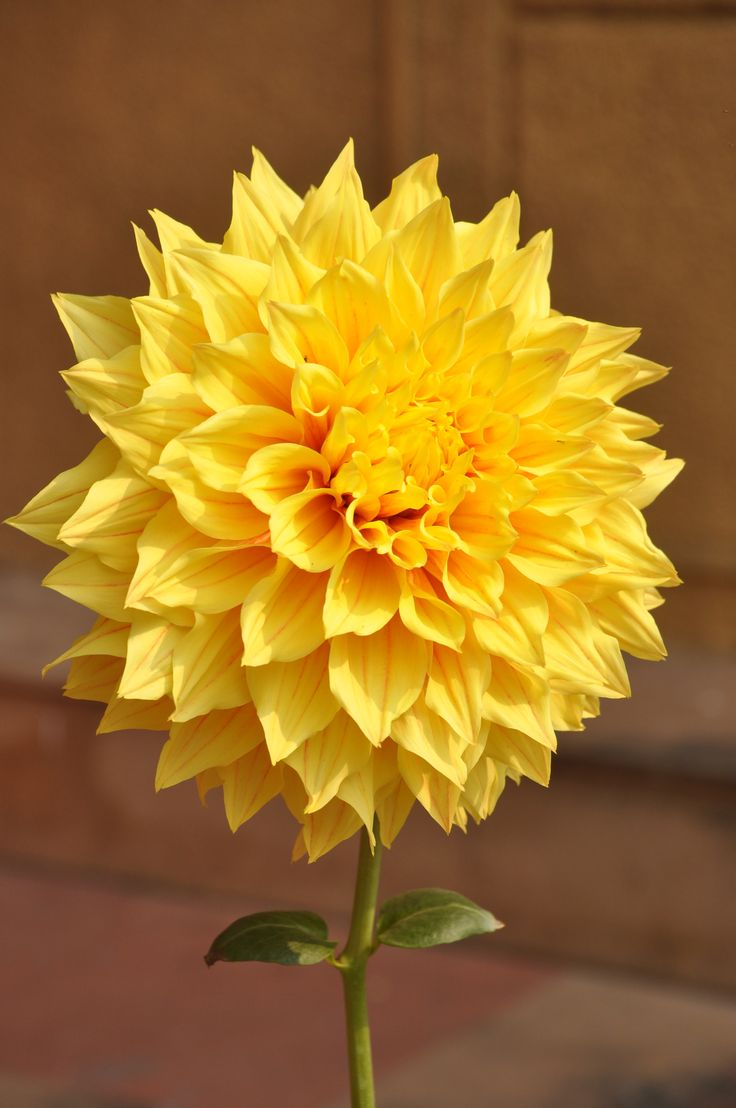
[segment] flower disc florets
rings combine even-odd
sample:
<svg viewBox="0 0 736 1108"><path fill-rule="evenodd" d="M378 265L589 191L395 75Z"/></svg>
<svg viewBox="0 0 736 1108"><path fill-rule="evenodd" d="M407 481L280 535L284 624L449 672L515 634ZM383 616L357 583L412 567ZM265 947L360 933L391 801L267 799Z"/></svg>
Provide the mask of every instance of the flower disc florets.
<svg viewBox="0 0 736 1108"><path fill-rule="evenodd" d="M201 793L220 785L233 829L280 793L301 825L296 851L317 857L379 815L382 838L390 844L417 799L446 830L490 814L508 776L547 782L556 730L581 729L602 698L629 694L621 649L652 660L665 653L650 611L659 601L657 587L678 582L673 567L647 536L641 512L681 467L643 441L658 425L618 405L621 396L664 375L665 368L625 352L639 333L558 314L550 309L551 234L538 234L519 250L517 196L505 198L478 224L456 222L436 183L436 158L424 158L395 180L389 196L372 211L364 198L349 143L320 185L300 200L256 151L251 178L235 175L232 222L222 245L202 241L191 229L155 211L161 250L135 231L151 291L138 298L59 296L55 302L81 361L63 374L75 405L95 421L104 437L86 460L54 481L12 522L67 554L45 583L99 613L95 626L61 657L72 660L67 695L108 702L99 730L138 727L169 731L159 762L158 787L196 777Z"/></svg>

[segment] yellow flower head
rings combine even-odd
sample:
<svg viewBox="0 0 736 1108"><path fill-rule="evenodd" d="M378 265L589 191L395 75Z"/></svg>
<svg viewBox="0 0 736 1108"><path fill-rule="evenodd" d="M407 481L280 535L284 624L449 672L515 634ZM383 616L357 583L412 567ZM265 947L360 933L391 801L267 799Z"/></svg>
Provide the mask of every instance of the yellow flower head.
<svg viewBox="0 0 736 1108"><path fill-rule="evenodd" d="M416 799L444 829L489 816L508 776L547 783L556 730L580 730L603 698L629 695L621 650L655 660L665 653L650 610L660 602L656 587L678 583L673 566L648 538L641 512L681 467L644 441L658 425L617 404L623 395L664 375L665 368L626 352L639 332L562 315L550 309L551 233L540 233L518 249L518 197L502 198L480 223L456 222L436 182L437 158L423 158L394 180L389 197L370 209L348 143L320 185L299 198L256 151L251 175L234 178L232 221L221 245L203 241L190 228L154 211L161 251L136 228L138 251L151 284L148 294L132 299L59 295L54 300L80 362L62 374L75 405L95 422L104 436L84 462L53 480L12 523L66 553L44 583L98 613L96 623L63 656L71 662L66 694L108 703L99 731L139 727L169 731L158 765L158 788L196 777L201 795L219 785L233 830L279 793L301 825L294 853L317 857L379 815L383 841L391 843Z"/></svg>

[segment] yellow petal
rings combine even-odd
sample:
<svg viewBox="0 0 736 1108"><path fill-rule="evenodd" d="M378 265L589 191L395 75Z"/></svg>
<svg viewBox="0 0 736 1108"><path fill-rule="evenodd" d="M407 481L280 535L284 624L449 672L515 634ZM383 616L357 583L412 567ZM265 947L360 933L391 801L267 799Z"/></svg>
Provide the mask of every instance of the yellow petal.
<svg viewBox="0 0 736 1108"><path fill-rule="evenodd" d="M347 368L350 356L346 344L333 322L319 309L309 304L286 304L270 303L269 308L270 325L269 336L273 355L282 362L296 368L307 362L325 366L341 376Z"/></svg>
<svg viewBox="0 0 736 1108"><path fill-rule="evenodd" d="M465 623L462 615L453 605L442 599L432 587L430 578L421 569L411 570L407 576L403 588L399 606L400 618L406 628L415 635L437 644L442 644L454 651L459 651L465 636Z"/></svg>
<svg viewBox="0 0 736 1108"><path fill-rule="evenodd" d="M513 252L519 241L520 208L518 195L513 191L509 196L498 201L487 215L477 224L460 222L456 224L456 230L465 266L469 268L482 262L487 259L494 261L503 259Z"/></svg>
<svg viewBox="0 0 736 1108"><path fill-rule="evenodd" d="M429 708L446 720L466 745L476 742L481 724L481 706L484 694L491 678L491 663L486 652L472 642L466 642L461 655L442 646L434 646L425 699Z"/></svg>
<svg viewBox="0 0 736 1108"><path fill-rule="evenodd" d="M572 520L562 516L549 516L531 508L512 513L511 521L518 532L518 537L507 560L518 570L533 581L547 587L558 586L602 564L602 559L597 552L590 552L584 531Z"/></svg>
<svg viewBox="0 0 736 1108"><path fill-rule="evenodd" d="M637 657L655 661L665 657L667 653L659 631L653 618L647 608L642 590L618 592L598 599L587 606L603 631L615 637L622 648Z"/></svg>
<svg viewBox="0 0 736 1108"><path fill-rule="evenodd" d="M61 527L59 537L63 543L96 554L113 569L133 569L137 563L136 543L146 525L168 499L167 495L140 478L125 461L120 461L110 475L95 482L79 507Z"/></svg>
<svg viewBox="0 0 736 1108"><path fill-rule="evenodd" d="M175 496L179 513L203 535L244 544L265 544L268 539L268 518L260 512L239 492L221 492L206 485L198 477L183 445L176 439L168 444L161 456L161 463L151 471L150 476L167 484Z"/></svg>
<svg viewBox="0 0 736 1108"><path fill-rule="evenodd" d="M564 350L539 349L518 351L513 354L510 373L496 396L496 406L498 410L512 413L522 417L528 417L540 411L548 405L554 396L557 384L565 371L569 357Z"/></svg>
<svg viewBox="0 0 736 1108"><path fill-rule="evenodd" d="M216 615L196 615L194 627L186 632L175 647L173 657L173 697L176 709L172 717L176 722L183 722L213 710L238 707L251 701L244 669L241 665L242 643L240 632L239 610L232 611Z"/></svg>
<svg viewBox="0 0 736 1108"><path fill-rule="evenodd" d="M390 336L398 331L398 322L386 292L381 283L364 269L352 262L346 260L332 268L314 285L308 295L307 302L331 322L347 347L350 359L361 344L379 326ZM320 357L307 357L311 361L321 361ZM336 371L340 366L327 362ZM309 352L305 349L301 353L306 356Z"/></svg>
<svg viewBox="0 0 736 1108"><path fill-rule="evenodd" d="M521 338L527 334L536 319L548 317L550 309L550 296L548 278L552 256L552 235L550 230L535 235L526 246L502 259L495 266L490 279L490 290L498 307L508 306L512 307L515 323L514 334Z"/></svg>
<svg viewBox="0 0 736 1108"><path fill-rule="evenodd" d="M166 297L168 293L164 263L162 254L154 245L143 230L133 223L133 228L140 261L150 281L149 294L154 297Z"/></svg>
<svg viewBox="0 0 736 1108"><path fill-rule="evenodd" d="M156 789L166 788L193 777L197 774L214 767L227 767L257 747L263 737L258 720L252 705L247 705L221 711L210 711L206 714L186 722L172 724L169 739L163 746L156 771Z"/></svg>
<svg viewBox="0 0 736 1108"><path fill-rule="evenodd" d="M8 524L48 545L68 549L58 538L59 529L76 511L85 499L91 485L109 475L114 469L120 458L119 452L113 444L103 438L80 464L59 474L46 487L33 497L20 513L6 520Z"/></svg>
<svg viewBox="0 0 736 1108"><path fill-rule="evenodd" d="M401 574L389 559L371 550L355 550L333 568L328 581L324 607L324 622L325 634L329 637L347 633L359 635L370 635L381 629L393 616L398 608L401 591Z"/></svg>
<svg viewBox="0 0 736 1108"><path fill-rule="evenodd" d="M172 687L172 665L173 651L186 631L154 615L139 613L134 618L128 637L125 668L117 692L118 697L140 700L157 700L170 695Z"/></svg>
<svg viewBox="0 0 736 1108"><path fill-rule="evenodd" d="M275 171L262 153L253 146L252 151L253 159L251 177L253 184L263 196L267 198L270 206L278 215L286 226L290 225L296 219L302 206L302 200L280 177Z"/></svg>
<svg viewBox="0 0 736 1108"><path fill-rule="evenodd" d="M428 310L435 311L441 288L445 282L459 272L461 263L449 201L442 197L424 209L399 231L394 246L403 258L409 270L422 291Z"/></svg>
<svg viewBox="0 0 736 1108"><path fill-rule="evenodd" d="M440 316L460 308L467 320L486 315L494 309L495 305L488 289L489 280L493 265L493 260L483 261L451 278L441 287L439 306Z"/></svg>
<svg viewBox="0 0 736 1108"><path fill-rule="evenodd" d="M67 660L88 655L101 655L125 658L129 624L119 622L103 617L98 617L90 631L78 637L69 648L51 662L44 666L42 672L44 676L53 667Z"/></svg>
<svg viewBox="0 0 736 1108"><path fill-rule="evenodd" d="M287 226L278 210L273 207L269 196L243 174L235 173L233 179L232 206L232 220L223 242L223 250L269 264L273 247L277 235L287 232Z"/></svg>
<svg viewBox="0 0 736 1108"><path fill-rule="evenodd" d="M506 777L501 766L490 757L483 756L469 773L463 789L462 802L477 823L487 818L493 811L505 785Z"/></svg>
<svg viewBox="0 0 736 1108"><path fill-rule="evenodd" d="M426 675L429 659L429 648L405 629L398 618L394 617L386 626L367 637L345 634L333 639L330 648L330 685L335 696L373 745L379 744L389 735L394 719L409 709L419 695Z"/></svg>
<svg viewBox="0 0 736 1108"><path fill-rule="evenodd" d="M220 770L223 788L225 810L230 828L234 831L254 815L267 803L280 792L282 785L282 767L272 765L265 744L260 741L258 746ZM260 734L260 725L256 718L254 725Z"/></svg>
<svg viewBox="0 0 736 1108"><path fill-rule="evenodd" d="M307 657L292 662L272 662L265 666L248 669L248 680L254 703L263 727L271 760L275 763L288 757L308 738L326 727L337 713L339 705L330 690L328 679L328 648L324 646Z"/></svg>
<svg viewBox="0 0 736 1108"><path fill-rule="evenodd" d="M133 467L143 474L157 464L164 446L182 432L194 426L212 414L196 392L188 375L176 373L163 378L145 389L139 403L124 410L97 417L98 426L110 437Z"/></svg>
<svg viewBox="0 0 736 1108"><path fill-rule="evenodd" d="M101 561L96 555L83 551L76 551L63 560L46 575L42 584L103 616L121 622L126 622L124 607L129 577L127 573L112 569Z"/></svg>
<svg viewBox="0 0 736 1108"><path fill-rule="evenodd" d="M360 262L381 237L381 233L364 198L360 178L352 166L344 176L337 190L325 206L324 213L311 227L302 240L302 249L306 257L315 264L328 267L345 258Z"/></svg>
<svg viewBox="0 0 736 1108"><path fill-rule="evenodd" d="M437 772L428 762L407 750L398 749L398 766L401 776L412 793L433 818L448 834L458 817L458 806L460 801L461 789L442 774Z"/></svg>
<svg viewBox="0 0 736 1108"><path fill-rule="evenodd" d="M473 628L480 645L492 655L504 658L525 668L533 667L544 663L544 655L541 638L548 624L548 608L544 590L505 563L503 568L504 576L503 609L497 620L480 617L473 620Z"/></svg>
<svg viewBox="0 0 736 1108"><path fill-rule="evenodd" d="M589 548L605 563L604 568L594 571L601 584L616 588L638 588L650 586L678 584L679 579L672 564L660 549L656 547L647 534L646 525L640 512L625 501L617 500L605 505L596 512L595 522L585 529Z"/></svg>
<svg viewBox="0 0 736 1108"><path fill-rule="evenodd" d="M245 334L223 344L200 344L193 352L193 383L198 393L213 410L220 411L242 405L258 404L290 411L293 370L279 362L272 355L268 336L259 334Z"/></svg>
<svg viewBox="0 0 736 1108"><path fill-rule="evenodd" d="M350 545L350 533L340 508L341 497L330 489L317 489L306 491L286 498L275 505L270 517L271 546L274 552L288 558L302 569L313 573L331 569L344 557Z"/></svg>
<svg viewBox="0 0 736 1108"><path fill-rule="evenodd" d="M223 343L243 333L264 331L258 311L258 300L268 278L269 268L262 262L209 250L188 248L172 254L172 262L189 295L199 304L210 339L216 343Z"/></svg>
<svg viewBox="0 0 736 1108"><path fill-rule="evenodd" d="M429 708L424 700L419 699L410 709L394 721L390 734L402 751L408 751L422 758L437 772L456 785L462 786L467 776L467 770L462 758L463 742L444 717Z"/></svg>
<svg viewBox="0 0 736 1108"><path fill-rule="evenodd" d="M483 715L493 723L518 731L552 750L556 750L556 738L551 720L548 686L545 681L531 674L523 672L502 659L494 659L492 681L483 698Z"/></svg>
<svg viewBox="0 0 736 1108"><path fill-rule="evenodd" d="M127 347L139 343L139 335L129 301L125 298L114 296L93 297L73 294L57 293L51 299L70 338L77 358L81 361L91 358L109 359Z"/></svg>
<svg viewBox="0 0 736 1108"><path fill-rule="evenodd" d="M64 688L64 694L70 698L103 702L107 702L114 696L124 665L123 660L115 657L84 656L73 659Z"/></svg>
<svg viewBox="0 0 736 1108"><path fill-rule="evenodd" d="M389 196L373 209L373 217L384 234L401 228L431 204L440 199L442 194L437 183L438 158L436 154L432 154L414 163L393 179Z"/></svg>
<svg viewBox="0 0 736 1108"><path fill-rule="evenodd" d="M371 848L375 849L375 836L373 828L375 813L375 798L373 764L369 761L360 769L347 776L341 783L338 790L338 798L350 807L357 815L367 832Z"/></svg>
<svg viewBox="0 0 736 1108"><path fill-rule="evenodd" d="M168 731L170 726L169 717L172 707L171 702L167 697L157 701L123 699L113 695L96 729L96 734L104 734L120 730L135 730Z"/></svg>
<svg viewBox="0 0 736 1108"><path fill-rule="evenodd" d="M503 572L497 562L485 562L473 557L461 550L452 550L448 555L443 571L442 581L448 596L452 602L479 614L494 617L498 615L501 609L501 596L504 584Z"/></svg>
<svg viewBox="0 0 736 1108"><path fill-rule="evenodd" d="M168 607L182 607L206 614L224 612L241 604L256 584L274 568L277 559L267 547L237 548L226 543L189 549L173 559L166 557L165 563L157 566L146 591L146 596Z"/></svg>
<svg viewBox="0 0 736 1108"><path fill-rule="evenodd" d="M487 753L516 773L521 774L542 785L547 786L550 778L552 750L547 746L539 743L522 733L509 728L493 725L490 730L486 748Z"/></svg>
<svg viewBox="0 0 736 1108"><path fill-rule="evenodd" d="M218 412L179 436L179 441L185 448L200 479L210 487L225 492L238 490L250 456L264 446L285 441L298 442L303 434L301 425L293 416L279 409L260 405L245 405Z"/></svg>
<svg viewBox="0 0 736 1108"><path fill-rule="evenodd" d="M310 654L324 642L325 635L322 623L322 614L327 580L326 576L306 573L284 560L275 567L271 574L253 586L242 607L241 624L244 647L242 662L248 666L261 666L273 661L286 662L296 660Z"/></svg>
<svg viewBox="0 0 736 1108"><path fill-rule="evenodd" d="M544 637L545 663L554 688L558 691L566 691L594 696L619 698L630 696L630 687L618 643L612 636L605 633L595 624L586 605L565 589L549 589L547 593L549 620Z"/></svg>
<svg viewBox="0 0 736 1108"><path fill-rule="evenodd" d="M321 454L303 445L289 442L269 445L255 451L249 458L238 488L260 510L269 514L283 498L305 491L309 488L326 484L330 477L330 466Z"/></svg>
<svg viewBox="0 0 736 1108"><path fill-rule="evenodd" d="M108 358L90 357L67 370L62 371L61 375L81 410L89 413L94 417L115 413L137 404L140 400L147 383L140 364L140 350L138 346L130 346Z"/></svg>
<svg viewBox="0 0 736 1108"><path fill-rule="evenodd" d="M134 298L130 303L140 331L141 356L141 369L149 385L172 373L192 373L192 348L195 344L207 342L208 336L199 306L191 298L180 296L168 299L150 296Z"/></svg>
<svg viewBox="0 0 736 1108"><path fill-rule="evenodd" d="M341 785L350 774L356 773L366 765L371 755L372 747L351 718L344 711L339 711L324 730L308 738L287 759L288 765L297 772L303 784L309 800L306 812L310 813L319 810L335 797Z"/></svg>
<svg viewBox="0 0 736 1108"><path fill-rule="evenodd" d="M361 820L352 807L338 799L334 799L323 809L305 817L302 833L303 841L310 863L317 860L341 842L355 834L361 828Z"/></svg>

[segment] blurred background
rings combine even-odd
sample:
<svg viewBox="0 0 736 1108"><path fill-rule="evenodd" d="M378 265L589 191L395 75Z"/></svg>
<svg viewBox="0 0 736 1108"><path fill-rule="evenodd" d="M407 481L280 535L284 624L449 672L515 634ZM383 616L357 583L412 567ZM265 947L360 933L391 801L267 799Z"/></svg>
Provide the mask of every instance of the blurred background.
<svg viewBox="0 0 736 1108"><path fill-rule="evenodd" d="M435 151L456 218L476 219L513 187L521 195L523 237L554 227L553 304L563 312L644 329L636 352L674 367L670 378L636 397L634 406L665 424L658 443L688 461L683 475L649 512L651 533L676 562L686 586L670 594L660 620L672 656L664 665L632 664L633 700L609 704L583 735L563 737L549 792L528 782L508 794L485 826L448 839L425 817L411 820L385 864L384 890L446 884L482 901L508 924L490 940L430 954L383 951L371 966L381 1108L559 1108L725 1108L736 1104L736 728L731 707L736 681L736 468L734 464L736 3L729 0L272 0L268 5L242 0L1 0L4 166L2 180L4 354L0 517L13 513L58 471L76 463L94 442L93 426L70 407L57 372L74 360L49 299L50 291L136 295L145 290L130 228L156 206L216 240L229 223L230 171L248 169L254 143L298 191L319 180L350 134L369 200L377 202L409 161ZM5 527L0 530L0 952L0 1103L11 1108L232 1108L237 1105L336 1108L346 1103L339 988L328 968L218 967L206 974L200 958L215 933L238 914L270 907L306 907L327 913L336 936L345 931L354 860L350 842L313 867L288 862L294 826L276 802L233 838L217 802L202 811L188 785L155 797L152 782L160 739L140 733L94 737L98 708L61 699L57 677L40 682L39 671L89 620L37 583L56 558L39 545Z"/></svg>

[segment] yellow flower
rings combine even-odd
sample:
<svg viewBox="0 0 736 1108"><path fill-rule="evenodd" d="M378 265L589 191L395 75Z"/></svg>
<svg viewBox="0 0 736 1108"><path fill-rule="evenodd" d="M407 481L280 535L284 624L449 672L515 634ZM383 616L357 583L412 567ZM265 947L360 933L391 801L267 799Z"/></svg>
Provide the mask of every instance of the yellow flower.
<svg viewBox="0 0 736 1108"><path fill-rule="evenodd" d="M99 731L139 727L168 731L156 775L158 788L196 777L201 795L219 785L233 830L279 793L301 826L294 852L314 859L379 815L382 838L391 843L416 799L445 830L489 815L508 777L548 781L556 730L580 730L603 698L630 693L620 650L655 660L665 652L650 610L660 602L657 587L678 583L673 566L648 538L641 512L681 468L644 440L658 424L617 404L622 396L665 375L665 368L627 352L639 332L558 314L550 308L551 233L543 232L518 249L519 200L512 193L478 223L456 222L436 182L437 158L425 157L395 179L389 197L370 209L348 144L319 185L300 200L256 151L251 174L234 178L232 221L221 245L204 241L185 225L154 211L161 251L135 229L150 292L134 299L58 295L54 300L80 362L62 374L74 404L97 424L104 437L82 464L56 478L11 523L66 553L44 583L98 613L93 628L69 649L68 696L107 702Z"/></svg>

